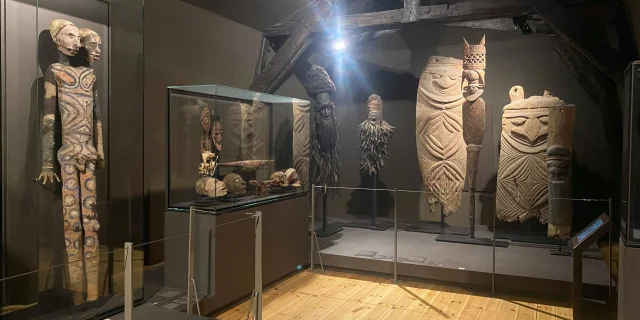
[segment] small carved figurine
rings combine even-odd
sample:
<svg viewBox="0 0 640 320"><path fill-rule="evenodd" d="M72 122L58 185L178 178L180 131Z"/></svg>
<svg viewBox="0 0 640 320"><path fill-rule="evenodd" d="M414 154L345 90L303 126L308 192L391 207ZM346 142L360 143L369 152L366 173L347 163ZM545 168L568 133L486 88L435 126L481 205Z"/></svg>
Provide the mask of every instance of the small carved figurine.
<svg viewBox="0 0 640 320"><path fill-rule="evenodd" d="M292 168L288 168L290 169L285 170L285 177L288 185L294 187L299 187L301 186L299 174L298 176L296 169Z"/></svg>

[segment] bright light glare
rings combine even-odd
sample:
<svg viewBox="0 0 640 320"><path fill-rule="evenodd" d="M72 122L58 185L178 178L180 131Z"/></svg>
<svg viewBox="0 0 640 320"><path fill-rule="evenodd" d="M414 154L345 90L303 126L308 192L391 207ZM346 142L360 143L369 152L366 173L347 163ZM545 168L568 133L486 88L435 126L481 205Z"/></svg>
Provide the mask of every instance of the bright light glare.
<svg viewBox="0 0 640 320"><path fill-rule="evenodd" d="M345 49L346 47L346 42L343 40L339 40L334 43L334 49L340 51Z"/></svg>

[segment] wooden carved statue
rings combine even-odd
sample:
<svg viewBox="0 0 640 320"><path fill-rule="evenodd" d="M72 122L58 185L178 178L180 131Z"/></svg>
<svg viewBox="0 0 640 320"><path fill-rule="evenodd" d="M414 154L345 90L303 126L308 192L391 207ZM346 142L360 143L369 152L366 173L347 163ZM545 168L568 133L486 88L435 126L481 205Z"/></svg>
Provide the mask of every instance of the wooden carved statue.
<svg viewBox="0 0 640 320"><path fill-rule="evenodd" d="M207 106L202 109L200 121L203 131L200 141L200 150L202 158L202 161L199 167L199 174L202 176L213 176L215 172L218 157L222 148L222 125L218 116L213 116L213 120L212 118L210 110Z"/></svg>
<svg viewBox="0 0 640 320"><path fill-rule="evenodd" d="M207 196L213 198L224 196L227 194L227 189L225 183L212 177L205 177L198 179L195 185L195 190L198 195L203 196Z"/></svg>
<svg viewBox="0 0 640 320"><path fill-rule="evenodd" d="M384 165L385 161L389 156L388 150L388 146L392 139L395 128L387 123L383 118L383 102L379 95L373 94L368 99L368 118L359 125L359 135L361 142L359 146L361 151L360 158L360 170L371 175L377 174Z"/></svg>
<svg viewBox="0 0 640 320"><path fill-rule="evenodd" d="M466 179L469 190L472 195L469 200L469 213L471 230L474 230L475 222L475 201L476 179L481 145L485 135L485 101L480 97L484 91L485 79L486 57L485 37L484 36L478 45L470 45L464 38L463 83L463 95L466 100L463 105L463 135L466 146L467 154L467 164Z"/></svg>
<svg viewBox="0 0 640 320"><path fill-rule="evenodd" d="M565 104L560 99L552 96L546 90L543 96L535 96L525 99L524 91L521 86L514 86L509 93L512 102L503 108L502 127L499 163L497 182L497 218L510 222L518 220L522 222L529 218L537 218L543 224L548 222L549 215L547 171L547 163L546 159L549 115L550 106Z"/></svg>
<svg viewBox="0 0 640 320"><path fill-rule="evenodd" d="M200 119L201 125L203 129L203 134L200 140L200 151L203 155L206 152L212 152L211 125L211 113L209 107L204 107L202 110Z"/></svg>
<svg viewBox="0 0 640 320"><path fill-rule="evenodd" d="M338 155L339 151L338 142L338 131L337 122L334 111L335 106L331 98L332 94L336 92L336 87L325 70L319 66L315 65L310 68L305 77L305 87L309 95L315 99L316 103L314 111L314 128L312 146L313 167L312 170L313 183L320 186L339 187L341 184L339 175L340 167ZM334 194L338 193L339 189L332 189Z"/></svg>
<svg viewBox="0 0 640 320"><path fill-rule="evenodd" d="M293 101L293 115L294 119L293 124L293 159L294 167L304 185L308 184L309 174L310 131L309 104L305 102L305 103Z"/></svg>
<svg viewBox="0 0 640 320"><path fill-rule="evenodd" d="M546 150L549 197L549 215L548 236L556 238L569 238L571 235L571 228L573 213L571 180L572 168L572 152L573 138L576 110L575 105L555 105L550 107L549 114L547 152Z"/></svg>
<svg viewBox="0 0 640 320"><path fill-rule="evenodd" d="M416 114L416 130L417 152L422 176L427 192L430 211L434 211L437 202L441 204L445 215L450 215L456 212L460 204L462 192L464 185L467 161L467 153L463 135L462 105L466 101L462 93L463 60L447 57L433 56L429 59L420 79L417 97Z"/></svg>
<svg viewBox="0 0 640 320"><path fill-rule="evenodd" d="M225 176L223 180L224 183L228 192L232 194L238 195L245 194L247 189L246 183L243 178L239 175L235 173L232 173Z"/></svg>
<svg viewBox="0 0 640 320"><path fill-rule="evenodd" d="M99 260L98 232L100 225L97 220L96 203L96 182L95 169L104 166L104 156L102 138L102 125L99 119L100 111L95 73L89 64L100 57L100 38L95 32L84 29L81 37L80 30L71 22L58 19L51 23L50 32L59 52L59 61L48 67L44 75L45 83L42 141L43 161L42 172L38 178L43 184L61 180L54 171L54 130L56 126L56 113L61 115L62 144L57 153L57 159L61 167L63 213L69 287L73 292L73 303L78 304L83 303L83 280L86 274L87 288L87 301L94 301L98 299L98 278ZM85 55L84 62L74 59L81 47L81 42Z"/></svg>

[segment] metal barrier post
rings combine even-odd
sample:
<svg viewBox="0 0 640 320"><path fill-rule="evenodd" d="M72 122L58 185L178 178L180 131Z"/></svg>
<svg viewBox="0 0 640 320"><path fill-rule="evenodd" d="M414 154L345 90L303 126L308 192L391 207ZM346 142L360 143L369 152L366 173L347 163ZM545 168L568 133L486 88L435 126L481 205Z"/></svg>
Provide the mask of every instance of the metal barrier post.
<svg viewBox="0 0 640 320"><path fill-rule="evenodd" d="M316 199L315 192L315 186L316 185L312 184L311 189L311 210L310 225L309 232L310 238L309 236L310 242L310 270L312 273L315 269L314 262L314 245L315 237L314 238L315 231L315 227L314 229L315 223L315 197Z"/></svg>
<svg viewBox="0 0 640 320"><path fill-rule="evenodd" d="M194 277L194 244L194 235L193 235L195 220L195 208L192 206L189 213L189 224L188 247L188 260L187 264L188 268L187 291L187 314L193 314L194 294L194 288L191 284L192 280ZM199 303L196 300L195 303Z"/></svg>
<svg viewBox="0 0 640 320"><path fill-rule="evenodd" d="M125 276L124 299L124 316L125 320L133 320L133 283L132 279L133 275L132 260L132 256L133 244L130 242L126 242L124 248L124 255L125 271L124 278Z"/></svg>
<svg viewBox="0 0 640 320"><path fill-rule="evenodd" d="M398 256L398 236L397 215L397 205L398 191L396 187L394 190L394 283L397 284L398 282L397 266Z"/></svg>
<svg viewBox="0 0 640 320"><path fill-rule="evenodd" d="M612 273L613 266L612 261L613 263L612 256L613 252L612 251L612 236L613 232L611 229L609 232L608 242L609 248L609 276L608 291L608 295L609 301L612 301L612 285L613 271ZM611 221L613 221L612 210L613 212L612 205L612 198L609 198L608 205L608 216Z"/></svg>
<svg viewBox="0 0 640 320"><path fill-rule="evenodd" d="M262 289L263 291L262 282L262 213L259 211L254 215L256 224L255 231L255 286L254 290L255 294L254 305L254 320L262 320Z"/></svg>
<svg viewBox="0 0 640 320"><path fill-rule="evenodd" d="M496 227L497 205L497 197L494 193L494 210L493 219L492 252L493 257L492 268L492 294L495 294L495 276L496 270L495 272L496 260L496 235L497 231Z"/></svg>

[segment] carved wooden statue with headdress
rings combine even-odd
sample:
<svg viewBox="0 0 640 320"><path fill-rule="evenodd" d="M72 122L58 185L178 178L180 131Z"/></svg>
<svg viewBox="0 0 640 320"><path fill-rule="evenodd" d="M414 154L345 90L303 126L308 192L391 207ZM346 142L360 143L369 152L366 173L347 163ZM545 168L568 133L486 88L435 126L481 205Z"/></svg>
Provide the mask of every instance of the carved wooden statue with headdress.
<svg viewBox="0 0 640 320"><path fill-rule="evenodd" d="M51 22L50 31L59 52L59 62L51 65L45 72L45 88L42 137L43 157L42 172L38 179L45 183L61 180L54 171L54 133L57 111L59 111L62 131L62 144L57 153L57 159L61 167L63 212L65 241L69 279L69 287L74 293L73 300L76 305L83 302L83 279L85 275L83 261L86 269L87 291L87 301L95 301L98 297L98 271L99 267L98 232L100 225L97 220L96 203L96 182L95 169L104 166L104 154L102 145L102 128L95 72L89 64L100 57L100 37L94 32L84 28L81 36L80 30L71 22L58 19ZM73 60L81 47L81 40L88 61Z"/></svg>
<svg viewBox="0 0 640 320"><path fill-rule="evenodd" d="M389 157L388 146L392 139L395 128L387 123L383 118L383 102L379 95L373 94L368 98L368 116L366 120L359 125L359 135L361 142L359 146L361 151L360 158L360 170L371 175L377 174L385 164L385 160Z"/></svg>
<svg viewBox="0 0 640 320"><path fill-rule="evenodd" d="M313 168L312 170L313 184L321 186L337 187L341 186L339 175L340 167L338 156L339 149L338 144L338 132L337 121L334 112L335 105L331 99L332 94L336 92L336 87L325 70L319 66L315 65L310 68L306 75L304 84L309 95L316 100L314 119L314 125L312 147ZM337 189L333 189L335 194L339 191Z"/></svg>

